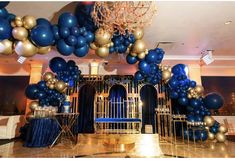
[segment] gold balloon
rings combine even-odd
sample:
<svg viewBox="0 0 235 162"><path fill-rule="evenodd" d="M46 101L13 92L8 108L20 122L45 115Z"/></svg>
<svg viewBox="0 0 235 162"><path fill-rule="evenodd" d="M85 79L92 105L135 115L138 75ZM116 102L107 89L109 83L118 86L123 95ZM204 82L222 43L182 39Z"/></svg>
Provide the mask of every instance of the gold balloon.
<svg viewBox="0 0 235 162"><path fill-rule="evenodd" d="M31 102L30 102L29 106L32 112L33 111L39 106L39 105L38 101L33 101Z"/></svg>
<svg viewBox="0 0 235 162"><path fill-rule="evenodd" d="M29 15L23 17L23 24L26 29L31 29L35 26L36 26L37 23L35 18L32 16L27 16Z"/></svg>
<svg viewBox="0 0 235 162"><path fill-rule="evenodd" d="M144 52L139 53L137 56L139 59L144 59L146 55Z"/></svg>
<svg viewBox="0 0 235 162"><path fill-rule="evenodd" d="M171 78L171 72L167 70L164 70L162 73L162 78L163 80L167 80Z"/></svg>
<svg viewBox="0 0 235 162"><path fill-rule="evenodd" d="M20 16L16 16L15 19L16 20L22 21L22 18Z"/></svg>
<svg viewBox="0 0 235 162"><path fill-rule="evenodd" d="M225 125L221 124L218 130L219 130L219 132L223 133L227 133L228 131L228 129Z"/></svg>
<svg viewBox="0 0 235 162"><path fill-rule="evenodd" d="M96 56L97 54L98 56L103 58L108 56L109 54L109 48L105 47L101 47L99 48L94 52L96 52Z"/></svg>
<svg viewBox="0 0 235 162"><path fill-rule="evenodd" d="M53 84L49 84L48 87L50 89L54 89L55 87L55 85Z"/></svg>
<svg viewBox="0 0 235 162"><path fill-rule="evenodd" d="M135 38L135 39L139 40L137 39L142 39L142 38L144 34L144 33L143 29L139 28L136 28L134 32L133 33L133 34Z"/></svg>
<svg viewBox="0 0 235 162"><path fill-rule="evenodd" d="M137 53L131 52L130 54L131 56L136 57L137 55Z"/></svg>
<svg viewBox="0 0 235 162"><path fill-rule="evenodd" d="M136 40L132 48L133 51L131 52L139 53L144 52L146 48L145 44L143 40Z"/></svg>
<svg viewBox="0 0 235 162"><path fill-rule="evenodd" d="M55 89L60 92L62 92L66 89L66 85L63 81L59 81L55 83Z"/></svg>
<svg viewBox="0 0 235 162"><path fill-rule="evenodd" d="M45 81L49 81L49 80L54 78L54 74L50 72L46 72L45 74L44 72L43 79Z"/></svg>
<svg viewBox="0 0 235 162"><path fill-rule="evenodd" d="M13 44L10 40L6 39L0 42L0 54L6 55L10 55L13 54Z"/></svg>
<svg viewBox="0 0 235 162"><path fill-rule="evenodd" d="M59 82L58 81L58 79L54 78L51 79L53 83Z"/></svg>
<svg viewBox="0 0 235 162"><path fill-rule="evenodd" d="M210 140L214 140L215 138L215 137L214 133L208 132L208 139Z"/></svg>
<svg viewBox="0 0 235 162"><path fill-rule="evenodd" d="M13 27L12 33L13 37L18 40L22 41L27 39L28 35L28 33L27 29L26 29L23 27L15 27L14 29Z"/></svg>
<svg viewBox="0 0 235 162"><path fill-rule="evenodd" d="M220 133L220 132L216 134L216 140L219 142L225 142L226 138L227 137L223 134L225 133Z"/></svg>
<svg viewBox="0 0 235 162"><path fill-rule="evenodd" d="M20 20L16 20L13 22L15 23L11 25L15 25L17 27L22 27L23 26L23 22Z"/></svg>
<svg viewBox="0 0 235 162"><path fill-rule="evenodd" d="M192 95L191 94L187 94L187 96L190 100L192 97Z"/></svg>
<svg viewBox="0 0 235 162"><path fill-rule="evenodd" d="M198 85L194 88L195 90L199 95L202 94L203 94L204 90L204 88L200 85Z"/></svg>
<svg viewBox="0 0 235 162"><path fill-rule="evenodd" d="M95 33L95 41L97 45L102 46L111 42L111 39L112 35L107 31L101 28L99 28Z"/></svg>
<svg viewBox="0 0 235 162"><path fill-rule="evenodd" d="M205 124L206 123L207 124L205 125L210 127L211 125L212 127L215 122L214 118L213 118L210 116L205 116L204 119Z"/></svg>
<svg viewBox="0 0 235 162"><path fill-rule="evenodd" d="M38 50L38 54L42 54L41 55L49 53L51 50L51 46L47 46L45 47L39 47Z"/></svg>
<svg viewBox="0 0 235 162"><path fill-rule="evenodd" d="M26 57L30 57L36 54L37 52L37 47L30 42L29 40L24 40L26 41L21 41L17 42L15 48L15 52L20 56Z"/></svg>
<svg viewBox="0 0 235 162"><path fill-rule="evenodd" d="M98 49L98 48L95 43L91 43L90 46L90 48L94 50Z"/></svg>

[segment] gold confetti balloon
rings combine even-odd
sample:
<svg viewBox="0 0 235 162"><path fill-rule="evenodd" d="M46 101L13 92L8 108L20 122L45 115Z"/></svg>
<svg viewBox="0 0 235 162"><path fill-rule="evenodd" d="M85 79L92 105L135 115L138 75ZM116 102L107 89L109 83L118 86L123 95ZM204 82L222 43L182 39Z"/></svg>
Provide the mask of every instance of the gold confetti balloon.
<svg viewBox="0 0 235 162"><path fill-rule="evenodd" d="M108 56L109 54L109 48L105 47L101 47L96 50L96 55L98 55L100 57L104 58Z"/></svg>
<svg viewBox="0 0 235 162"><path fill-rule="evenodd" d="M213 117L209 116L205 116L204 119L205 124L206 122L206 126L210 126L209 127L214 125L215 121Z"/></svg>
<svg viewBox="0 0 235 162"><path fill-rule="evenodd" d="M13 54L13 44L10 40L6 39L0 42L0 54L6 55L10 55Z"/></svg>
<svg viewBox="0 0 235 162"><path fill-rule="evenodd" d="M226 141L226 136L224 135L225 134L220 132L216 134L216 139L218 142L222 142L221 143Z"/></svg>
<svg viewBox="0 0 235 162"><path fill-rule="evenodd" d="M35 18L32 16L26 15L28 16L24 16L23 19L23 24L26 29L31 29L36 26L37 23Z"/></svg>
<svg viewBox="0 0 235 162"><path fill-rule="evenodd" d="M26 57L30 57L34 56L37 52L37 47L32 43L28 40L24 40L26 41L20 41L16 43L15 48L15 52L20 56Z"/></svg>
<svg viewBox="0 0 235 162"><path fill-rule="evenodd" d="M45 74L44 72L43 79L44 81L48 81L54 78L54 74L50 72L46 72Z"/></svg>
<svg viewBox="0 0 235 162"><path fill-rule="evenodd" d="M16 39L22 41L26 40L28 37L28 33L27 29L26 29L23 27L17 27L13 28L12 32L12 36Z"/></svg>

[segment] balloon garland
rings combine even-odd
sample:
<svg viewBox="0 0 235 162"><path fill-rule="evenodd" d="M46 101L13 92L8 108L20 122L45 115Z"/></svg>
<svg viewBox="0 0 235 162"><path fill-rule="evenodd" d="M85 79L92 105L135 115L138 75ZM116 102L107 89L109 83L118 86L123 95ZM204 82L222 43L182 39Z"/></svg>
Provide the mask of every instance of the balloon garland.
<svg viewBox="0 0 235 162"><path fill-rule="evenodd" d="M142 40L144 33L142 29L137 27L130 31L122 30L116 33L112 33L103 26L97 29L90 13L94 10L95 3L87 3L83 2L78 5L75 16L71 13L66 12L60 15L58 20L58 24L53 25L47 20L43 18L36 19L32 16L27 15L23 17L16 16L8 12L5 8L9 2L0 2L0 54L9 55L15 53L20 56L27 57L31 57L37 54L46 54L51 50L51 46L55 46L61 55L66 56L73 54L78 57L83 57L87 55L89 48L93 49L98 56L102 57L106 57L111 53L127 53L126 60L128 64L134 64L138 63L138 70L134 75L136 82L143 81L154 85L162 81L166 82L170 98L180 105L181 109L186 112L188 122L195 126L199 125L204 129L196 131L194 136L191 129L185 130L183 135L193 140L216 140L223 143L226 139L225 134L228 130L223 124L220 124L212 118L209 110L218 110L223 104L223 99L219 94L213 93L204 96L204 88L188 78L186 70L186 65L182 64L178 64L172 67L160 65L164 55L164 50L157 48L148 50L143 40ZM49 66L52 72L47 72L43 75L43 79L36 84L30 84L25 91L25 95L30 99L35 101L30 102L30 107L33 111L37 106L61 106L65 99L65 92L68 86L73 86L74 82L79 80L81 72L74 61L70 60L67 62L62 58L56 57L50 60Z"/></svg>

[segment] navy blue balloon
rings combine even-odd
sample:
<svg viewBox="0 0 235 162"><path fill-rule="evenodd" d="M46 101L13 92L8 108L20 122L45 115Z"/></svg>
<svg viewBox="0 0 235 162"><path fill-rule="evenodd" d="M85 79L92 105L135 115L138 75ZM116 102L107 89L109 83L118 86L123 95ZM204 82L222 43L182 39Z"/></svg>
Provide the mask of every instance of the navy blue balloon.
<svg viewBox="0 0 235 162"><path fill-rule="evenodd" d="M74 50L74 47L73 46L69 46L68 43L67 45L63 39L60 39L57 43L57 49L59 53L65 56L68 56L72 54Z"/></svg>
<svg viewBox="0 0 235 162"><path fill-rule="evenodd" d="M42 99L46 98L47 96L45 92L43 91L39 91L36 95L39 100Z"/></svg>
<svg viewBox="0 0 235 162"><path fill-rule="evenodd" d="M186 97L182 97L178 99L178 103L183 106L187 106L189 101L188 102L188 98Z"/></svg>
<svg viewBox="0 0 235 162"><path fill-rule="evenodd" d="M0 17L5 18L9 17L8 16L8 12L5 8L1 8L3 9L0 9Z"/></svg>
<svg viewBox="0 0 235 162"><path fill-rule="evenodd" d="M70 36L70 29L67 27L62 26L62 27L59 28L59 33L60 37L65 39L66 38Z"/></svg>
<svg viewBox="0 0 235 162"><path fill-rule="evenodd" d="M77 38L75 36L71 35L67 38L66 39L66 44L68 44L70 46L75 46L77 43Z"/></svg>
<svg viewBox="0 0 235 162"><path fill-rule="evenodd" d="M47 89L47 86L45 81L40 81L37 83L38 89L42 91Z"/></svg>
<svg viewBox="0 0 235 162"><path fill-rule="evenodd" d="M196 109L199 108L200 108L201 104L201 102L197 99L191 99L190 102L190 106Z"/></svg>
<svg viewBox="0 0 235 162"><path fill-rule="evenodd" d="M196 82L194 81L190 81L190 87L195 88L196 86Z"/></svg>
<svg viewBox="0 0 235 162"><path fill-rule="evenodd" d="M75 61L71 60L70 59L67 63L67 67L70 66L68 67L72 67L76 66L76 65Z"/></svg>
<svg viewBox="0 0 235 162"><path fill-rule="evenodd" d="M195 117L195 121L200 122L204 121L203 120L203 117L200 115L196 115Z"/></svg>
<svg viewBox="0 0 235 162"><path fill-rule="evenodd" d="M109 52L111 53L115 52L115 48L113 46L109 48Z"/></svg>
<svg viewBox="0 0 235 162"><path fill-rule="evenodd" d="M125 53L127 49L127 47L122 44L118 46L118 53Z"/></svg>
<svg viewBox="0 0 235 162"><path fill-rule="evenodd" d="M9 3L9 1L1 1L0 4L0 9L5 8Z"/></svg>
<svg viewBox="0 0 235 162"><path fill-rule="evenodd" d="M79 47L83 47L87 44L86 39L86 38L82 36L78 36L77 39L77 45L75 46Z"/></svg>
<svg viewBox="0 0 235 162"><path fill-rule="evenodd" d="M59 16L59 18L58 23L60 27L63 27L61 26L70 28L76 26L77 26L77 20L75 16L71 13L66 12L62 14Z"/></svg>
<svg viewBox="0 0 235 162"><path fill-rule="evenodd" d="M49 66L52 71L56 73L56 72L60 72L61 71L66 70L67 64L65 60L63 58L59 57L55 57L51 59L49 63Z"/></svg>
<svg viewBox="0 0 235 162"><path fill-rule="evenodd" d="M86 44L85 46L81 47L75 49L74 54L78 57L83 57L87 54L89 50L89 46Z"/></svg>
<svg viewBox="0 0 235 162"><path fill-rule="evenodd" d="M188 114L187 117L187 121L191 122L195 122L196 120L195 121L195 116L191 114Z"/></svg>
<svg viewBox="0 0 235 162"><path fill-rule="evenodd" d="M5 39L9 39L11 36L11 34L12 28L10 24L7 20L0 17L0 41Z"/></svg>
<svg viewBox="0 0 235 162"><path fill-rule="evenodd" d="M11 13L9 13L6 19L10 22L14 20L16 16L17 15L15 15Z"/></svg>
<svg viewBox="0 0 235 162"><path fill-rule="evenodd" d="M130 64L134 64L138 61L136 57L129 55L127 55L126 58L127 63Z"/></svg>
<svg viewBox="0 0 235 162"><path fill-rule="evenodd" d="M93 42L95 37L93 33L89 31L88 31L85 36L86 41L89 43Z"/></svg>
<svg viewBox="0 0 235 162"><path fill-rule="evenodd" d="M135 80L140 81L144 79L144 78L143 74L139 71L137 71L134 76Z"/></svg>
<svg viewBox="0 0 235 162"><path fill-rule="evenodd" d="M170 93L170 98L175 99L179 97L177 96L179 96L177 92L173 91L171 92Z"/></svg>
<svg viewBox="0 0 235 162"><path fill-rule="evenodd" d="M199 137L200 135L200 140L205 141L208 137L207 131L206 130L202 130L201 132L200 130ZM196 131L195 133L197 133Z"/></svg>
<svg viewBox="0 0 235 162"><path fill-rule="evenodd" d="M145 74L149 74L150 72L150 66L147 62L143 60L144 61L140 61L139 63L139 67L140 71L144 73Z"/></svg>
<svg viewBox="0 0 235 162"><path fill-rule="evenodd" d="M224 103L223 99L219 94L215 93L209 93L209 95L208 93L204 99L204 103L205 105L208 109L212 109L217 110L222 107Z"/></svg>
<svg viewBox="0 0 235 162"><path fill-rule="evenodd" d="M31 40L38 46L44 47L45 46L49 46L53 44L54 42L54 36L52 32L49 28L42 25L39 25L35 27L31 30L30 35Z"/></svg>
<svg viewBox="0 0 235 162"><path fill-rule="evenodd" d="M37 85L38 84L31 84L27 86L25 92L26 97L32 100L33 100L37 99L37 94L39 91Z"/></svg>
<svg viewBox="0 0 235 162"><path fill-rule="evenodd" d="M170 87L174 89L175 88L178 86L178 81L176 79L172 78L173 79L170 79L168 83Z"/></svg>
<svg viewBox="0 0 235 162"><path fill-rule="evenodd" d="M47 28L51 28L51 24L47 19L43 18L39 18L35 21L37 21L37 25L41 25L47 27Z"/></svg>
<svg viewBox="0 0 235 162"><path fill-rule="evenodd" d="M51 28L55 39L57 40L60 39L59 28L57 25L53 25Z"/></svg>
<svg viewBox="0 0 235 162"><path fill-rule="evenodd" d="M185 67L187 67L183 64L178 64L174 66L173 65L172 72L173 74L177 75L181 74L185 74Z"/></svg>
<svg viewBox="0 0 235 162"><path fill-rule="evenodd" d="M145 58L148 63L153 63L157 62L157 54L155 50L149 50L148 53Z"/></svg>
<svg viewBox="0 0 235 162"><path fill-rule="evenodd" d="M72 27L70 30L71 35L76 36L76 37L80 35L79 28L75 26L76 27Z"/></svg>
<svg viewBox="0 0 235 162"><path fill-rule="evenodd" d="M218 127L214 126L213 126L211 127L210 127L209 131L215 134L218 132Z"/></svg>

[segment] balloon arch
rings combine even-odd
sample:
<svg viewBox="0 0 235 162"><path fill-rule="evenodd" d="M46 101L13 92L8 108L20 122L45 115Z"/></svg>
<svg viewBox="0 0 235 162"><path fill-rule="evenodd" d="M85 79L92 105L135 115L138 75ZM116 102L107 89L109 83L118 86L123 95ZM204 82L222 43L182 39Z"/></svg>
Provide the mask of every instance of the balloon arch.
<svg viewBox="0 0 235 162"><path fill-rule="evenodd" d="M153 85L157 84L163 80L167 85L169 90L170 98L178 103L187 115L187 122L197 122L201 123L206 131L196 131L196 135L192 137L192 131L185 131L185 136L189 135L190 138L206 140L208 138L212 140L216 138L220 142L224 142L227 129L224 125L220 124L211 117L210 109L219 109L223 104L223 100L221 96L215 93L211 93L203 96L204 89L201 85L197 85L195 81L189 79L186 73L184 64L178 64L172 67L160 65L164 55L164 50L157 48L148 50L142 38L144 34L143 29L137 28L133 31L126 31L124 35L117 32L111 33L103 27L97 27L93 21L91 14L94 5L93 1L88 3L83 2L79 2L75 14L66 12L59 15L58 24L52 25L46 18L40 18L36 19L32 16L27 15L23 17L20 17L8 12L5 8L9 2L0 2L0 54L9 56L15 53L21 57L29 58L37 54L44 55L50 51L52 46L55 46L60 54L64 56L68 56L73 54L78 57L83 57L87 55L90 48L94 50L97 55L104 58L111 54L119 53L122 54L127 53L126 60L128 64L134 64L138 63L138 70L134 75L136 82L140 81L144 81ZM73 86L74 82L79 80L81 72L76 64L73 60L66 61L58 56L50 60L49 66L52 72L46 72L43 76L43 80L36 84L32 84L27 87L25 93L29 99L34 100L30 104L30 108L33 109L38 106L60 106L66 98L64 93L69 86Z"/></svg>

